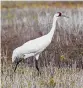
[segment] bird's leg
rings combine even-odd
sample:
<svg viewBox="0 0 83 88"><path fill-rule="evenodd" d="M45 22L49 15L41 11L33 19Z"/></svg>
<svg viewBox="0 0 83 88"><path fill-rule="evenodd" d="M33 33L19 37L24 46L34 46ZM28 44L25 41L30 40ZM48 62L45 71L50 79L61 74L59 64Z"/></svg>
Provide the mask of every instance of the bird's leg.
<svg viewBox="0 0 83 88"><path fill-rule="evenodd" d="M18 64L23 60L19 60L20 61L17 61L14 69L14 73L16 71Z"/></svg>
<svg viewBox="0 0 83 88"><path fill-rule="evenodd" d="M38 61L39 60L35 60L35 64L36 68L38 71L39 73Z"/></svg>
<svg viewBox="0 0 83 88"><path fill-rule="evenodd" d="M19 63L18 61L15 66L14 71L15 72Z"/></svg>
<svg viewBox="0 0 83 88"><path fill-rule="evenodd" d="M40 71L38 65L39 54L37 55L36 56L35 65L38 72L38 75L42 73Z"/></svg>

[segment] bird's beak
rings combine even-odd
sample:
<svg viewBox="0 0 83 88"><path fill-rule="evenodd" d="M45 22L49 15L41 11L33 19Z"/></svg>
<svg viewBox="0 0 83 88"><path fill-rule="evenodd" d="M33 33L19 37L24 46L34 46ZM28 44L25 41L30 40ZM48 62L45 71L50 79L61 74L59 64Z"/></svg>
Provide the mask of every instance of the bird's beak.
<svg viewBox="0 0 83 88"><path fill-rule="evenodd" d="M70 18L68 16L62 15L62 17Z"/></svg>

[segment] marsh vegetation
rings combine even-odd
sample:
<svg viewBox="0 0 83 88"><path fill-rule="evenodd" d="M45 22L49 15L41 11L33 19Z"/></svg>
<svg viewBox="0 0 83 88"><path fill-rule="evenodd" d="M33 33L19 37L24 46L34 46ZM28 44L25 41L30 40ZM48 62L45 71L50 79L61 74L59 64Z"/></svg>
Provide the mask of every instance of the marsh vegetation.
<svg viewBox="0 0 83 88"><path fill-rule="evenodd" d="M32 8L34 7L18 8L3 8L1 11L1 28L2 26L1 35L1 74L2 88L83 88L83 7L69 8L54 7L50 6L52 7L39 7ZM41 75L38 76L35 68L34 61L33 57L28 59L21 63L19 65L16 71L16 73L13 73L11 58L12 52L15 48L32 39L34 39L38 37L40 37L46 34L50 31L52 25L53 17L56 12L61 12L66 15L69 16L69 19L64 18L60 18L57 22L56 30L51 44L46 49L40 56L40 57L39 61L38 61L41 72Z"/></svg>

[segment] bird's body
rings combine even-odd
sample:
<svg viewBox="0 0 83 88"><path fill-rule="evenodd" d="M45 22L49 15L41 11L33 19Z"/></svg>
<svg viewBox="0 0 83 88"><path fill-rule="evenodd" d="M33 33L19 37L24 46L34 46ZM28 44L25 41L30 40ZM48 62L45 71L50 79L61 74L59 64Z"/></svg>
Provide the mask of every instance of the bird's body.
<svg viewBox="0 0 83 88"><path fill-rule="evenodd" d="M21 46L17 48L13 51L12 60L13 63L16 59L17 58L21 59L22 58L26 59L27 58L33 56L37 56L35 55L39 54L50 44L51 40L50 37L49 39L47 35L45 35L43 36L33 40L31 40L25 43ZM16 58L15 59L15 57L16 57Z"/></svg>
<svg viewBox="0 0 83 88"><path fill-rule="evenodd" d="M47 46L51 43L53 35L54 35L55 27L56 27L56 23L57 19L61 16L61 13L59 12L54 15L52 27L49 33L43 36L29 41L25 43L21 46L17 48L13 51L12 58L12 62L16 62L17 63L16 66L17 68L17 66L19 63L19 62L22 58L25 59L29 57L34 56L36 58L36 67L39 72L39 70L38 65L37 64L38 64L37 61L39 58L40 53L43 51L44 51L44 48L45 50ZM16 68L15 69L16 71Z"/></svg>

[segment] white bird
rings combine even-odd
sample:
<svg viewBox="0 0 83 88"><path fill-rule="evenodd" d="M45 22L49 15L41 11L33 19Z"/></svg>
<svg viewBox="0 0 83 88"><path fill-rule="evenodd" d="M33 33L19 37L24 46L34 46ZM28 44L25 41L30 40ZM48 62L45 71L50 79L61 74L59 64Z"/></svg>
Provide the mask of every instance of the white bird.
<svg viewBox="0 0 83 88"><path fill-rule="evenodd" d="M39 58L39 54L40 55L43 50L44 52L44 48L45 50L47 46L51 43L53 35L55 30L56 24L56 22L58 18L64 16L62 17L66 17L67 16L63 15L59 12L58 12L54 15L53 20L53 22L52 27L49 33L43 36L29 41L25 43L21 46L17 48L13 51L12 58L12 63L16 62L14 63L16 63L16 68L15 66L14 72L16 70L17 66L22 59L25 59L29 57L34 56L35 57L36 65L37 70L39 71L38 64L38 62L37 62Z"/></svg>

